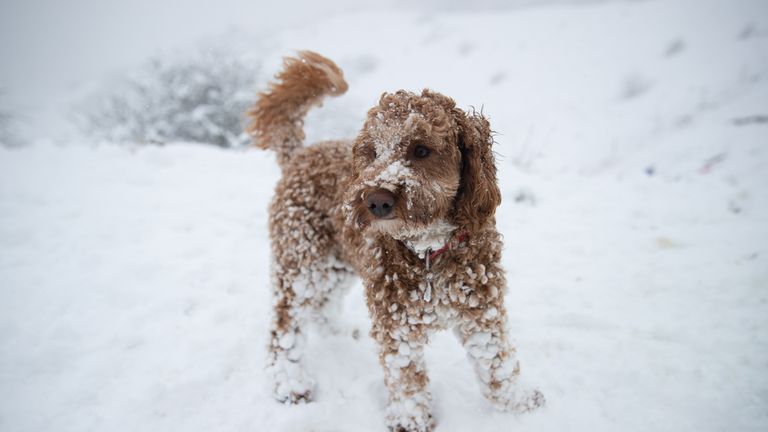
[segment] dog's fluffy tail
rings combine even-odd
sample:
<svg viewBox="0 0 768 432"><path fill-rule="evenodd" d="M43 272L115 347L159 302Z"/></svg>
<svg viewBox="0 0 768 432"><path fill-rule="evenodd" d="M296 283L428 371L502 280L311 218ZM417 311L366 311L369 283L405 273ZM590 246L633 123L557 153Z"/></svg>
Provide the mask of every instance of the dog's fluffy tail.
<svg viewBox="0 0 768 432"><path fill-rule="evenodd" d="M263 149L271 149L276 152L279 165L283 168L287 165L293 152L302 145L304 139L303 122L306 114L314 105L320 105L326 95L337 96L346 92L348 86L339 67L332 61L314 52L308 51L300 51L297 57L285 57L282 72L276 74L276 81L272 82L267 90L259 94L257 103L248 113L252 120L246 131L252 136L256 146Z"/></svg>

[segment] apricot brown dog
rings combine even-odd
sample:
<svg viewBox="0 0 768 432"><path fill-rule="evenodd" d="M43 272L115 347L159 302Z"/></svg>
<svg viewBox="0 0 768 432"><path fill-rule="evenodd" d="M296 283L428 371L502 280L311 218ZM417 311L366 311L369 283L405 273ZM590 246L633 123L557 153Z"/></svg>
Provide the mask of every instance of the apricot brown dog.
<svg viewBox="0 0 768 432"><path fill-rule="evenodd" d="M333 62L311 51L285 60L283 69L251 110L249 131L258 147L275 151L282 173L270 211L270 234L272 242L272 276L275 304L270 346L270 365L276 399L292 403L311 400L314 383L303 368L306 323L327 320L327 312L355 274L362 278L372 323L371 334L378 344L389 398L386 417L387 425L394 431L429 431L434 428L423 352L430 335L437 330L452 328L469 354L485 397L500 410L524 412L544 404L541 392L519 388L520 367L506 334L505 276L499 262L503 242L495 226L494 214L502 196L497 185L490 126L484 115L457 109L453 100L434 91L385 93L368 113L364 126L354 141L325 141L304 148L303 118L310 108L321 103L323 97L343 94L348 88L341 71Z"/></svg>

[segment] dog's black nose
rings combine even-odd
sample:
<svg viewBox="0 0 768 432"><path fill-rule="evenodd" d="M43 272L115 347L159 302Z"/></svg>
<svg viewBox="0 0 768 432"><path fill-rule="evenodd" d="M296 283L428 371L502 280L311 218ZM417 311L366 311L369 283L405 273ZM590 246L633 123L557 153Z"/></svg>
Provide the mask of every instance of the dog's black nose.
<svg viewBox="0 0 768 432"><path fill-rule="evenodd" d="M367 196L366 200L367 206L370 212L379 218L385 218L391 214L395 203L395 196L389 191L384 189L380 189Z"/></svg>

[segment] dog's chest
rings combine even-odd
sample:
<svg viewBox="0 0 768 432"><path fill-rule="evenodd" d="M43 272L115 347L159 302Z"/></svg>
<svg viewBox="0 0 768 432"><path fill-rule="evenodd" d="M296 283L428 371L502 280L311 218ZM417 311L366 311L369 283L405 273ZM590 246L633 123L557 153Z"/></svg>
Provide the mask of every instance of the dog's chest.
<svg viewBox="0 0 768 432"><path fill-rule="evenodd" d="M453 275L449 276L441 272L425 271L421 280L416 294L423 303L423 312L421 318L423 323L438 329L444 329L454 326L460 315L462 309L466 307L473 290L464 284Z"/></svg>

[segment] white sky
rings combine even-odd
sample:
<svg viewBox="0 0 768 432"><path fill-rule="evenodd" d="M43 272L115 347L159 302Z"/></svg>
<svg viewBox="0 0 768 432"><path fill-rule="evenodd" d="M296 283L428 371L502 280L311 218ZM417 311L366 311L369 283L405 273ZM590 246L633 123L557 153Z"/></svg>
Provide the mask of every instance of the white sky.
<svg viewBox="0 0 768 432"><path fill-rule="evenodd" d="M0 89L5 89L13 97L23 93L25 98L48 94L99 78L105 72L132 65L159 51L172 49L206 37L212 37L236 29L255 35L298 25L305 21L336 13L358 10L397 8L414 8L470 11L483 9L528 6L537 4L598 2L602 0L379 0L366 2L361 0L220 0L216 1L190 0L0 0Z"/></svg>
<svg viewBox="0 0 768 432"><path fill-rule="evenodd" d="M221 0L215 2L199 0L62 0L1 0L0 5L0 57L3 65L0 71L0 86L12 93L23 91L51 91L93 79L108 70L135 64L155 52L181 46L198 39L215 36L236 28L251 31L256 34L298 24L312 17L358 8L363 3L352 0L302 2L293 0L269 1ZM388 4L389 0L377 4Z"/></svg>

